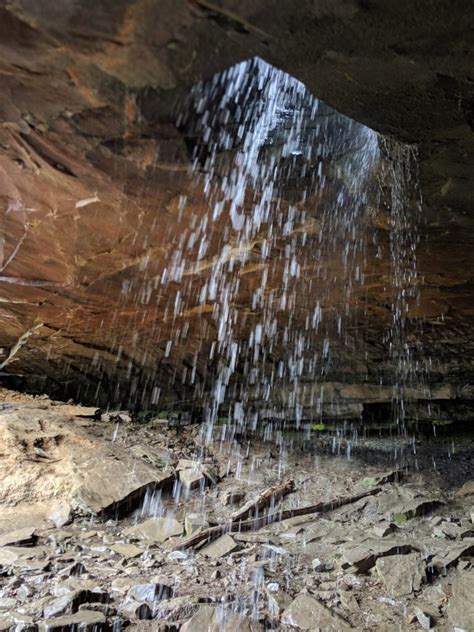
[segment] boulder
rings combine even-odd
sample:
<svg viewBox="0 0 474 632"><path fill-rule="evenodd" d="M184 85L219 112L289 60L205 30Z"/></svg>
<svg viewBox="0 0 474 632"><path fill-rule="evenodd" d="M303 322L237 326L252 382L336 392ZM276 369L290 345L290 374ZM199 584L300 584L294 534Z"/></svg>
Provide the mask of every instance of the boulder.
<svg viewBox="0 0 474 632"><path fill-rule="evenodd" d="M270 583L266 588L266 592L269 615L270 615L271 619L279 621L280 615L293 601L292 597L286 592L280 589L279 585L276 583ZM276 589L277 585L279 589Z"/></svg>
<svg viewBox="0 0 474 632"><path fill-rule="evenodd" d="M219 498L224 505L234 505L240 503L245 499L246 493L245 491L237 489L228 489L220 494Z"/></svg>
<svg viewBox="0 0 474 632"><path fill-rule="evenodd" d="M193 616L200 607L197 599L188 595L189 596L184 596L165 599L155 606L154 615L157 620L176 621L186 620Z"/></svg>
<svg viewBox="0 0 474 632"><path fill-rule="evenodd" d="M8 611L10 611L14 609L17 605L17 599L16 599L12 597L0 597L0 611L10 610Z"/></svg>
<svg viewBox="0 0 474 632"><path fill-rule="evenodd" d="M151 582L151 583L134 584L129 590L127 596L139 602L149 602L160 601L164 599L170 599L173 595L173 589L169 586L165 584Z"/></svg>
<svg viewBox="0 0 474 632"><path fill-rule="evenodd" d="M453 581L452 586L452 594L447 607L447 611L449 618L456 629L470 631L474 629L474 571L465 571L458 574Z"/></svg>
<svg viewBox="0 0 474 632"><path fill-rule="evenodd" d="M339 593L339 597L342 605L344 609L348 610L350 612L355 612L359 611L360 607L359 602L351 591L345 590L341 590Z"/></svg>
<svg viewBox="0 0 474 632"><path fill-rule="evenodd" d="M201 469L202 468L190 468L179 471L179 480L187 490L194 489L205 485L206 479Z"/></svg>
<svg viewBox="0 0 474 632"><path fill-rule="evenodd" d="M151 518L145 521L127 529L122 533L129 538L150 540L151 541L161 543L172 537L182 535L183 531L183 525L178 521L172 518L162 517L155 518Z"/></svg>
<svg viewBox="0 0 474 632"><path fill-rule="evenodd" d="M23 546L30 545L34 544L37 540L37 536L35 534L35 528L30 526L31 527L26 527L13 531L5 533L0 536L0 547L8 545L18 545Z"/></svg>
<svg viewBox="0 0 474 632"><path fill-rule="evenodd" d="M246 617L220 607L206 606L201 606L197 612L180 628L180 632L259 632L263 629L260 624Z"/></svg>
<svg viewBox="0 0 474 632"><path fill-rule="evenodd" d="M344 560L341 566L346 569L354 565L359 572L366 572L375 565L376 561L381 557L392 555L407 554L417 550L415 546L403 540L387 539L381 540L367 540L356 544L352 544L344 548L343 553Z"/></svg>
<svg viewBox="0 0 474 632"><path fill-rule="evenodd" d="M466 542L458 544L454 544L448 548L446 552L439 553L433 557L431 564L436 572L443 572L448 569L457 564L460 559L474 556L474 543L466 541Z"/></svg>
<svg viewBox="0 0 474 632"><path fill-rule="evenodd" d="M97 591L93 591L87 589L83 589L70 592L58 597L44 606L43 615L46 619L51 619L64 614L72 614L78 612L79 606L83 604L101 603L105 603L109 600L108 593Z"/></svg>
<svg viewBox="0 0 474 632"><path fill-rule="evenodd" d="M8 548L3 548L0 552L0 567L12 565L17 560L19 556L15 551Z"/></svg>
<svg viewBox="0 0 474 632"><path fill-rule="evenodd" d="M340 630L351 629L350 624L343 618L331 610L309 594L299 594L282 614L281 621L284 625L303 630L307 630L322 629L329 632L340 632Z"/></svg>
<svg viewBox="0 0 474 632"><path fill-rule="evenodd" d="M185 531L187 535L191 535L194 532L199 529L204 529L209 527L209 523L205 518L205 514L201 513L190 513L185 515Z"/></svg>
<svg viewBox="0 0 474 632"><path fill-rule="evenodd" d="M474 496L474 480L470 480L466 482L456 491L455 496L459 498L466 498L472 496Z"/></svg>
<svg viewBox="0 0 474 632"><path fill-rule="evenodd" d="M162 448L160 449L140 444L132 446L130 450L131 454L137 458L144 460L153 466L159 468L164 468L170 466L173 460L173 456L171 452Z"/></svg>
<svg viewBox="0 0 474 632"><path fill-rule="evenodd" d="M143 549L140 548L132 544L126 544L118 543L120 544L115 544L110 547L112 551L116 552L123 557L128 559L137 557L143 554Z"/></svg>
<svg viewBox="0 0 474 632"><path fill-rule="evenodd" d="M312 570L319 573L332 571L331 570L333 569L333 565L330 563L325 562L318 558L314 558L311 563Z"/></svg>
<svg viewBox="0 0 474 632"><path fill-rule="evenodd" d="M128 600L119 607L119 611L123 618L127 619L150 620L153 618L153 610L152 605L144 602L141 603L134 600Z"/></svg>
<svg viewBox="0 0 474 632"><path fill-rule="evenodd" d="M421 493L417 490L415 491L407 487L397 487L382 496L378 500L378 512L385 515L386 520L401 525L414 518L428 514L445 504L441 497L429 494Z"/></svg>
<svg viewBox="0 0 474 632"><path fill-rule="evenodd" d="M451 540L461 539L474 537L474 530L471 525L465 524L457 524L453 522L444 521L435 526L433 530L433 535L440 538L445 538Z"/></svg>
<svg viewBox="0 0 474 632"><path fill-rule="evenodd" d="M199 461L193 461L189 459L180 459L176 467L180 481L187 490L193 489L207 484L208 483L215 485L217 482L217 476L212 467L207 464L200 463Z"/></svg>
<svg viewBox="0 0 474 632"><path fill-rule="evenodd" d="M27 560L35 559L35 562L38 558L41 560L40 564L47 564L48 560L44 558L48 552L47 548L43 546L25 547L5 546L0 549L0 566L21 566L26 565Z"/></svg>
<svg viewBox="0 0 474 632"><path fill-rule="evenodd" d="M76 630L79 632L101 632L107 630L106 619L103 613L90 610L82 610L74 614L52 619L45 620L39 623L39 632L64 632L67 630Z"/></svg>
<svg viewBox="0 0 474 632"><path fill-rule="evenodd" d="M236 549L237 545L233 538L229 534L224 534L212 542L199 550L201 554L207 557L214 558L218 558L227 555Z"/></svg>
<svg viewBox="0 0 474 632"><path fill-rule="evenodd" d="M417 498L397 506L392 509L390 513L390 519L397 523L403 523L413 518L425 515L442 506L444 502L438 499L432 498Z"/></svg>
<svg viewBox="0 0 474 632"><path fill-rule="evenodd" d="M434 626L434 619L431 613L425 611L419 607L415 607L414 612L414 616L418 622L424 630L431 630Z"/></svg>
<svg viewBox="0 0 474 632"><path fill-rule="evenodd" d="M395 598L408 595L416 591L420 590L422 584L426 579L425 565L422 561L420 553L412 553L405 555L394 555L387 557L381 557L376 562L376 569L379 576L382 580L390 597Z"/></svg>
<svg viewBox="0 0 474 632"><path fill-rule="evenodd" d="M395 532L398 528L396 524L384 521L374 526L373 531L374 535L381 538L389 535Z"/></svg>

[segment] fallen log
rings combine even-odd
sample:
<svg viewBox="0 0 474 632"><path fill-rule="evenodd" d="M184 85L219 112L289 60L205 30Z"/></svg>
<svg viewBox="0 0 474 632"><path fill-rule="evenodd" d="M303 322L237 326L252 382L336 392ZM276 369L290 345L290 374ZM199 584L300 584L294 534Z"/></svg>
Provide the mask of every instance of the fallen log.
<svg viewBox="0 0 474 632"><path fill-rule="evenodd" d="M245 519L251 515L269 506L273 502L277 502L295 490L295 485L293 480L290 480L278 485L268 488L259 495L257 499L248 502L240 509L231 515L230 520L232 524Z"/></svg>
<svg viewBox="0 0 474 632"><path fill-rule="evenodd" d="M322 513L333 510L345 505L354 503L366 497L374 495L382 491L382 487L375 487L370 490L356 495L345 497L327 502L323 502L308 506L299 508L282 511L278 521L282 521L295 517L317 513Z"/></svg>
<svg viewBox="0 0 474 632"><path fill-rule="evenodd" d="M179 543L174 548L181 550L204 545L226 533L232 533L256 530L273 523L280 522L295 517L319 513L324 513L338 508L342 506L356 502L366 497L374 495L382 491L382 487L377 487L359 494L345 497L326 502L322 502L309 506L281 511L246 520L232 520L226 523L208 528L194 533L186 539Z"/></svg>

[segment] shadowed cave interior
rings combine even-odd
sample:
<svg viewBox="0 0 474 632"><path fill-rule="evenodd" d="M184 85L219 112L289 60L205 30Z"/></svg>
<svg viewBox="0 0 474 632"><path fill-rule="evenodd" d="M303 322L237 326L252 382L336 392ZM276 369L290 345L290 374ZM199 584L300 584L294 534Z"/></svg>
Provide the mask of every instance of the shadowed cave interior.
<svg viewBox="0 0 474 632"><path fill-rule="evenodd" d="M472 7L463 1L390 5L378 1L278 2L108 0L53 2L12 1L0 3L0 444L0 630L58 631L365 630L473 630L473 373L472 56Z"/></svg>

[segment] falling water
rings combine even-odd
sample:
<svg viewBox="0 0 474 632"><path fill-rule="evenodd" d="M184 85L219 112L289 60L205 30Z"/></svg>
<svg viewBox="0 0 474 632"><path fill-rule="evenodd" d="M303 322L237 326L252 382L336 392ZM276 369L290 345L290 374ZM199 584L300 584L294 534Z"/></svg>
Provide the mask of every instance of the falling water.
<svg viewBox="0 0 474 632"><path fill-rule="evenodd" d="M397 143L389 143L385 140L385 147L389 158L384 162L390 185L390 198L391 220L390 241L391 282L395 292L392 308L391 326L387 334L390 355L394 368L393 397L395 419L400 429L405 429L406 411L406 392L409 387L422 387L424 371L414 356L407 335L407 315L410 304L415 303L419 297L418 288L418 276L416 251L419 239L418 229L421 212L421 197L417 175L417 157L415 148ZM419 346L420 335L416 341Z"/></svg>
<svg viewBox="0 0 474 632"><path fill-rule="evenodd" d="M222 407L230 425L256 427L259 418L295 418L297 425L305 414L320 419L326 406L324 381L352 352L355 345L364 345L358 334L361 305L356 291L364 285L369 248L378 238L370 223L380 210L385 188L390 191L391 259L391 281L395 294L386 340L395 367L394 396L398 411L403 411L403 388L411 374L413 363L404 335L407 307L416 279L416 234L412 217L408 218L406 191L413 155L410 149L384 140L375 131L338 113L313 96L295 79L257 58L237 65L194 87L176 121L193 147L193 171L207 198L208 210L198 222L195 216L172 256L167 277L178 283L174 311L211 306L216 335L207 349L211 388L205 404L206 430L209 438ZM246 293L243 288L246 274L258 275L258 282ZM198 290L187 291L189 276L199 280Z"/></svg>

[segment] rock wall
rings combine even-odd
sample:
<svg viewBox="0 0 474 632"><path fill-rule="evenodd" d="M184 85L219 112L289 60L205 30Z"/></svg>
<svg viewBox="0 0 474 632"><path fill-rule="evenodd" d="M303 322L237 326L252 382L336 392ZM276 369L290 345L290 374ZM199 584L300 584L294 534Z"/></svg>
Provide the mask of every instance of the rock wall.
<svg viewBox="0 0 474 632"><path fill-rule="evenodd" d="M190 141L173 125L176 104L195 82L255 54L304 81L312 92L343 113L397 139L419 145L421 186L424 200L422 234L418 255L420 301L410 310L409 339L414 348L421 339L424 355L431 358L429 380L432 392L419 394L468 410L472 399L473 221L471 205L473 141L472 42L473 9L470 2L419 3L342 0L335 2L293 2L169 1L64 2L15 0L0 3L1 62L0 67L0 377L9 385L53 392L57 395L140 406L159 401L158 406L192 405L206 388L209 368L207 342L213 322L204 307L177 317L190 324L167 355L170 332L179 329L170 313L170 298L154 282L193 215L200 215L208 202L190 172ZM375 261L372 276L363 293L364 355L355 354L349 342L340 350L328 382L353 384L359 395L344 398L344 388L335 390L342 411L347 399L353 415L373 397L360 397L367 381L374 389L391 370L381 336L389 320L392 291L387 283L390 262L387 256ZM242 304L259 283L255 269L249 268L242 281ZM180 376L196 364L202 392L184 387ZM382 212L372 220L387 253L386 219ZM145 270L150 294L143 295ZM183 213L182 196L189 200Z"/></svg>

